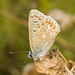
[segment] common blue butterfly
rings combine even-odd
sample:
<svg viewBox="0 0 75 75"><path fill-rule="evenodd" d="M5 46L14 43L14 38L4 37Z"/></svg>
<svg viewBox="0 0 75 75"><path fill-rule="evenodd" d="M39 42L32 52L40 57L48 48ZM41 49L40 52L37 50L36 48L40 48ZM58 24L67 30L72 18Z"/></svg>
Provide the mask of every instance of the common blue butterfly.
<svg viewBox="0 0 75 75"><path fill-rule="evenodd" d="M60 32L60 28L58 24L51 16L47 16L40 12L41 11L35 10L31 10L29 14L29 39L31 51L29 52L29 56L31 56L35 59L33 60L37 60L39 58L40 59L44 57L50 49L55 39L56 35Z"/></svg>

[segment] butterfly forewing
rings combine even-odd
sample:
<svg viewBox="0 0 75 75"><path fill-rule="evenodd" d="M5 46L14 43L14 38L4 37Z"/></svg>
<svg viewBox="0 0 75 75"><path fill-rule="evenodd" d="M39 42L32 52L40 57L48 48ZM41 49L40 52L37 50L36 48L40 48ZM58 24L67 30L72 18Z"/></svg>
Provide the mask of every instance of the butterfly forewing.
<svg viewBox="0 0 75 75"><path fill-rule="evenodd" d="M37 38L39 38L40 41L39 35L39 32L38 32L40 28L41 24L42 21L43 23L45 15L40 12L36 10L31 10L29 16L29 36L30 46L32 50L33 50L33 49L39 41L38 40ZM36 38L36 36L37 36L37 37ZM36 40L36 41L35 42L35 40Z"/></svg>

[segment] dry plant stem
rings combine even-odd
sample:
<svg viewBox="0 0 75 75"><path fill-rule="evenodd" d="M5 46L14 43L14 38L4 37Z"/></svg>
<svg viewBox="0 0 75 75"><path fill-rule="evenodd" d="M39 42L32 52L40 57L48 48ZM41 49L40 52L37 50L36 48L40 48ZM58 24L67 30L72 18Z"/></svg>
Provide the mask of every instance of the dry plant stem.
<svg viewBox="0 0 75 75"><path fill-rule="evenodd" d="M69 66L68 62L58 49L57 50L57 51L62 58L63 58L67 65L68 68Z"/></svg>
<svg viewBox="0 0 75 75"><path fill-rule="evenodd" d="M14 15L1 9L0 10L0 15L4 16L13 20L14 21L19 23L25 26L27 26L27 21L25 21L25 20Z"/></svg>
<svg viewBox="0 0 75 75"><path fill-rule="evenodd" d="M56 41L57 42L61 45L68 49L73 50L71 51L75 51L75 45L69 42L64 39L62 39L62 38L57 36ZM61 41L61 42L60 43L60 41Z"/></svg>

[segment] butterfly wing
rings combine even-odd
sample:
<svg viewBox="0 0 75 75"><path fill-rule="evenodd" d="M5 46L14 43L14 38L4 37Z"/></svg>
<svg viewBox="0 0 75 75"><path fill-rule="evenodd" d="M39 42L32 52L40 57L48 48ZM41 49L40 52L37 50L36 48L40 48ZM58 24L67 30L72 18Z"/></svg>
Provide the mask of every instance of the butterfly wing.
<svg viewBox="0 0 75 75"><path fill-rule="evenodd" d="M34 55L35 53L36 57L40 58L41 57L45 55L52 45L54 41L56 35L60 32L60 28L56 21L51 17L50 16L46 16L42 13L36 10L31 10L29 16L29 35L30 47Z"/></svg>
<svg viewBox="0 0 75 75"><path fill-rule="evenodd" d="M29 37L30 47L33 52L34 49L40 40L39 35L40 34L36 32L40 29L41 23L44 19L45 15L40 12L36 10L31 10L29 14ZM39 39L39 41L37 40L36 35Z"/></svg>

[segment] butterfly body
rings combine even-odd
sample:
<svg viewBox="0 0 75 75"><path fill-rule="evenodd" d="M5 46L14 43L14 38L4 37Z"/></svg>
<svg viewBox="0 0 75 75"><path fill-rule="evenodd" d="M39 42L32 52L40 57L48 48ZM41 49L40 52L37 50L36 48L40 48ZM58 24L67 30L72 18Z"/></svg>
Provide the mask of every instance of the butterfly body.
<svg viewBox="0 0 75 75"><path fill-rule="evenodd" d="M53 18L49 16L45 16L45 15L37 10L31 10L29 14L29 38L31 51L28 53L31 54L33 58L37 60L39 58L41 58L45 56L51 47L55 39L56 35L60 32L60 28L58 24Z"/></svg>

